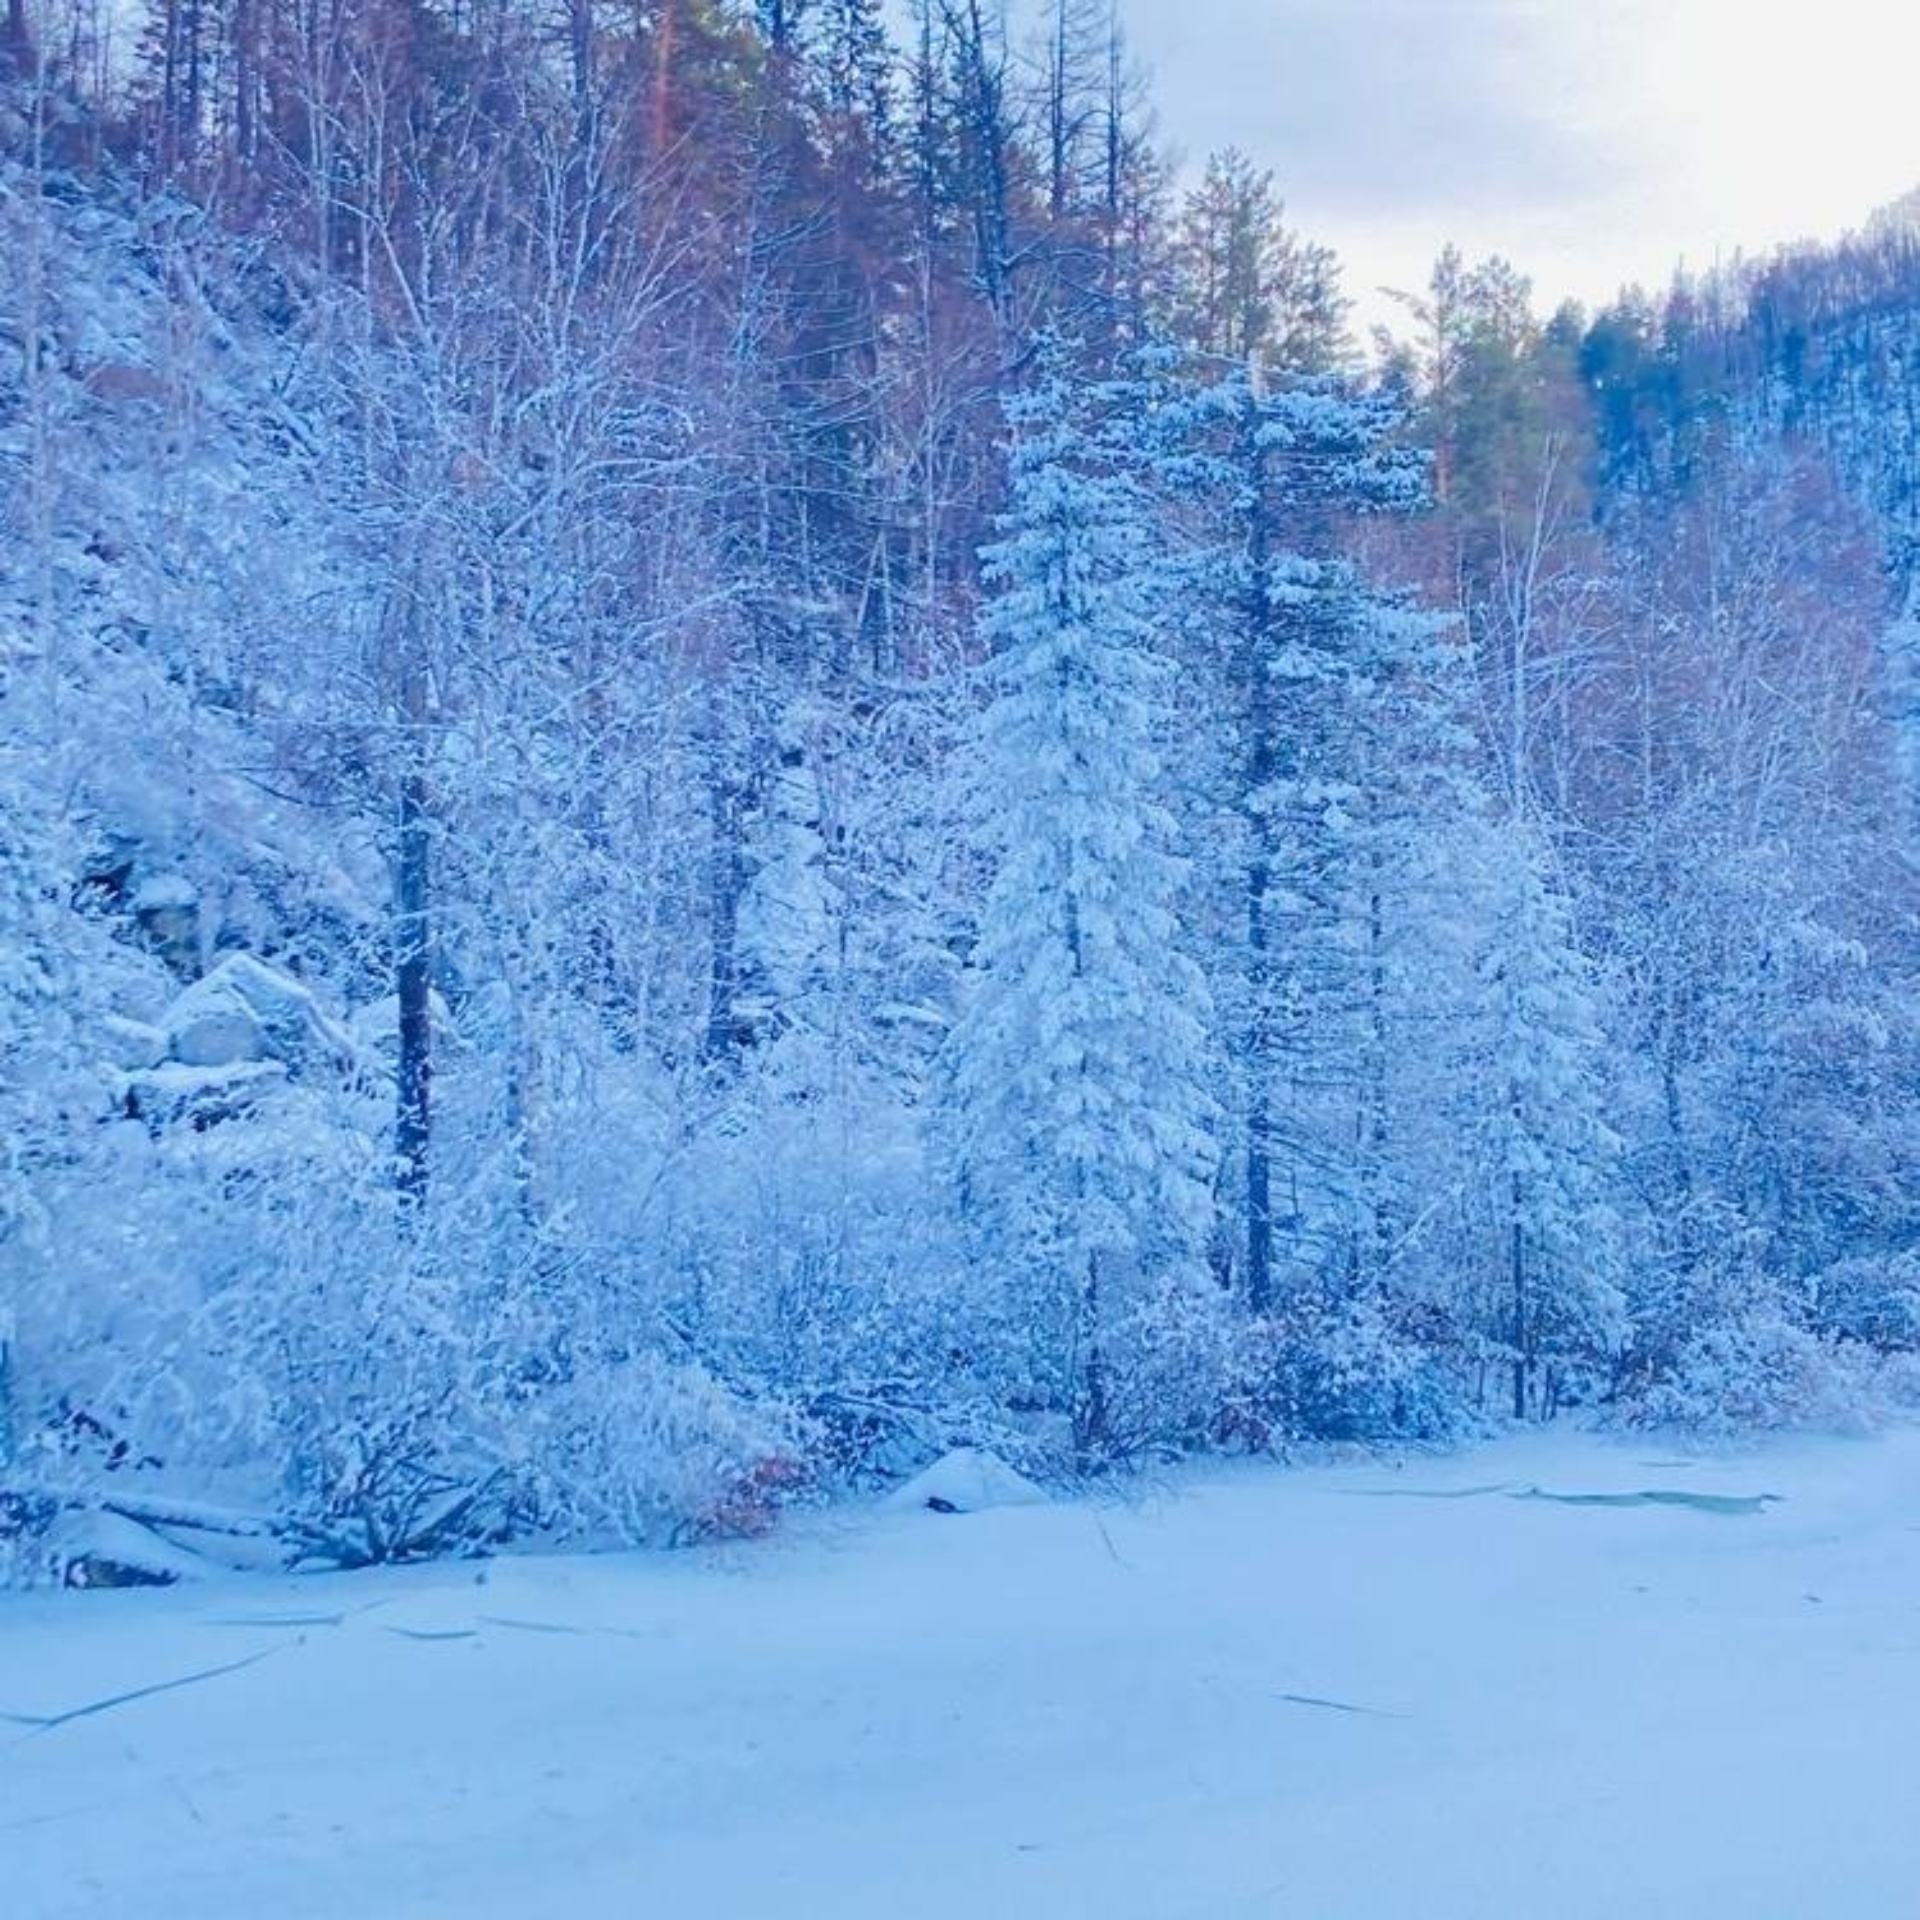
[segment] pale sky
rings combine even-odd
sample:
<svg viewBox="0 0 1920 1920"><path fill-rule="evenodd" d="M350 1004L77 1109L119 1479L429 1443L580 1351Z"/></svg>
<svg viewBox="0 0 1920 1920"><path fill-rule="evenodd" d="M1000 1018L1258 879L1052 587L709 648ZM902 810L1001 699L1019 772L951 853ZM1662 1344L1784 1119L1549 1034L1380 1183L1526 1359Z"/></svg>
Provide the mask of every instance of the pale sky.
<svg viewBox="0 0 1920 1920"><path fill-rule="evenodd" d="M1131 45L1151 70L1165 138L1196 168L1210 149L1234 143L1274 170L1294 225L1339 249L1363 321L1388 313L1375 288L1423 284L1435 252L1451 238L1471 257L1501 251L1533 277L1542 308L1570 295L1594 303L1630 280L1661 288L1680 259L1695 267L1804 236L1836 237L1920 183L1920 0L1303 0L1121 0Z"/></svg>

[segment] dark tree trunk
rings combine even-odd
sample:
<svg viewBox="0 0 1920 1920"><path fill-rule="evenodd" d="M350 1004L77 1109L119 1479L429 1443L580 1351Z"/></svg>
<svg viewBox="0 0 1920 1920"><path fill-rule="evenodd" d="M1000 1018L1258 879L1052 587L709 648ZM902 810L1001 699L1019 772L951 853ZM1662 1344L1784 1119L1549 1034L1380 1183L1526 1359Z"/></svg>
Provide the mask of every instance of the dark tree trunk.
<svg viewBox="0 0 1920 1920"><path fill-rule="evenodd" d="M1267 454L1259 443L1258 408L1250 410L1245 457L1251 469L1251 502L1247 560L1249 577L1242 662L1248 717L1248 754L1245 772L1250 855L1245 883L1251 1012L1245 1065L1250 1078L1246 1128L1247 1306L1256 1317L1270 1310L1273 1294L1272 1130L1273 972L1269 899L1273 882L1272 824L1265 799L1275 771L1274 725L1267 659L1273 622L1269 587L1271 503Z"/></svg>
<svg viewBox="0 0 1920 1920"><path fill-rule="evenodd" d="M665 0L654 33L652 92L650 114L650 135L653 155L663 157L677 138L673 99L679 0Z"/></svg>
<svg viewBox="0 0 1920 1920"><path fill-rule="evenodd" d="M431 826L425 765L426 698L423 673L416 663L410 670L406 699L408 756L400 790L394 953L398 1024L398 1067L396 1141L399 1189L409 1202L422 1202L428 1188L431 1132L432 1029L431 1010Z"/></svg>
<svg viewBox="0 0 1920 1920"><path fill-rule="evenodd" d="M1057 0L1049 53L1047 118L1049 216L1056 229L1065 221L1070 195L1070 145L1071 139L1069 97L1070 86L1067 0Z"/></svg>
<svg viewBox="0 0 1920 1920"><path fill-rule="evenodd" d="M9 1320L0 1319L0 1469L13 1465L17 1442L15 1430L12 1329Z"/></svg>
<svg viewBox="0 0 1920 1920"><path fill-rule="evenodd" d="M250 164L255 157L257 144L258 32L255 17L257 0L234 0L231 31L234 66L234 154L244 164Z"/></svg>
<svg viewBox="0 0 1920 1920"><path fill-rule="evenodd" d="M1370 1028L1371 1057L1368 1076L1366 1145L1372 1189L1371 1258L1364 1283L1376 1289L1383 1286L1393 1254L1393 1218L1385 1182L1391 1127L1389 1091L1389 1037L1387 1025L1387 971L1385 913L1380 853L1376 846L1372 858L1373 878L1368 901Z"/></svg>
<svg viewBox="0 0 1920 1920"><path fill-rule="evenodd" d="M567 23L573 109L576 165L591 146L594 105L595 64L595 39L592 0L568 0Z"/></svg>
<svg viewBox="0 0 1920 1920"><path fill-rule="evenodd" d="M188 0L181 17L186 38L186 68L185 95L182 105L183 137L181 156L183 161L190 161L197 156L202 128L204 25L202 0Z"/></svg>
<svg viewBox="0 0 1920 1920"><path fill-rule="evenodd" d="M1083 1296L1085 1328L1085 1357L1076 1424L1075 1449L1079 1468L1086 1472L1104 1463L1108 1456L1111 1434L1109 1392L1101 1330L1102 1302L1098 1255L1089 1253Z"/></svg>
<svg viewBox="0 0 1920 1920"><path fill-rule="evenodd" d="M37 63L35 51L25 12L25 0L7 0L4 32L0 34L0 77L30 78L36 71Z"/></svg>
<svg viewBox="0 0 1920 1920"><path fill-rule="evenodd" d="M709 888L710 954L707 1018L704 1051L709 1062L726 1062L738 1056L750 1038L741 1018L737 929L739 905L747 881L742 843L741 796L723 773L715 772L710 789L712 842Z"/></svg>
<svg viewBox="0 0 1920 1920"><path fill-rule="evenodd" d="M1012 321L1010 192L1008 176L1011 133L1005 101L1005 74L979 0L965 0L964 6L950 6L947 23L958 39L959 79L978 284L1005 342Z"/></svg>
<svg viewBox="0 0 1920 1920"><path fill-rule="evenodd" d="M1529 1362L1528 1345L1531 1335L1528 1320L1524 1233L1520 1217L1524 1190L1518 1173L1512 1176L1511 1200L1513 1215L1510 1230L1510 1258L1513 1324L1513 1413L1516 1421L1524 1421L1528 1414Z"/></svg>

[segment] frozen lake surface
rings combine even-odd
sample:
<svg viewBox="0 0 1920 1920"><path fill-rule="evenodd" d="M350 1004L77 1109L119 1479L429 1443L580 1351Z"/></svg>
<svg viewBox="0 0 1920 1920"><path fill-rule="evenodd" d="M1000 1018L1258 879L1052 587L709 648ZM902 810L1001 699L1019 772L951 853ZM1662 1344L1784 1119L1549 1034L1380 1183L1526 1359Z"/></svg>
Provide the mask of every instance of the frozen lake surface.
<svg viewBox="0 0 1920 1920"><path fill-rule="evenodd" d="M665 1557L511 1561L348 1576L231 1579L187 1589L0 1600L0 1910L14 1920L486 1920L1022 1920L1602 1920L1912 1920L1920 1897L1920 1435L1798 1442L1699 1460L1664 1442L1545 1436L1402 1465L1215 1469L1119 1504L1022 1507L956 1517L841 1509L758 1544ZM1708 1493L1724 1504L1577 1502L1519 1496L1536 1487L1557 1494Z"/></svg>

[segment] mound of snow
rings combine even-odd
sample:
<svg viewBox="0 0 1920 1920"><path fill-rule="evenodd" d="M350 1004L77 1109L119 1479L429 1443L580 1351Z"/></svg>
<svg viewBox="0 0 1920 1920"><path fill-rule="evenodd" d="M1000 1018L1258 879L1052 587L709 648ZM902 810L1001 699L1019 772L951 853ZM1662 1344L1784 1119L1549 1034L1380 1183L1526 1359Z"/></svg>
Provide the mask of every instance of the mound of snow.
<svg viewBox="0 0 1920 1920"><path fill-rule="evenodd" d="M963 1513L978 1512L994 1508L1046 1503L1048 1496L1041 1488L991 1453L970 1447L952 1450L891 1493L885 1503L891 1509Z"/></svg>

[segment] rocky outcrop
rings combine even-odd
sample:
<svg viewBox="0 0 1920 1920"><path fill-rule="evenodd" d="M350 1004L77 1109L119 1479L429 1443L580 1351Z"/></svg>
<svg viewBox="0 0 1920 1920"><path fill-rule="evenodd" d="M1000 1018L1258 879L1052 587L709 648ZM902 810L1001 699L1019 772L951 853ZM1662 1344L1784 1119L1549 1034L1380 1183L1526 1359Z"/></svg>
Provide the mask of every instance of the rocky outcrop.
<svg viewBox="0 0 1920 1920"><path fill-rule="evenodd" d="M117 1018L103 1036L120 1071L116 1080L116 1105L123 1114L155 1126L189 1124L201 1130L237 1117L289 1082L328 1077L344 1080L362 1071L362 1052L353 1038L326 1014L306 984L250 954L232 954L177 996L156 1027Z"/></svg>

